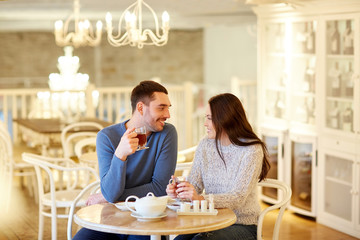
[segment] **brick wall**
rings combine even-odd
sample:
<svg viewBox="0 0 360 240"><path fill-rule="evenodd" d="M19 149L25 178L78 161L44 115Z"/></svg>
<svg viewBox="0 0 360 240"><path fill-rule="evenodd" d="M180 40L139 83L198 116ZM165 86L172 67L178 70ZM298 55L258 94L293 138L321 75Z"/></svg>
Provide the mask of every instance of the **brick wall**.
<svg viewBox="0 0 360 240"><path fill-rule="evenodd" d="M159 77L163 83L168 83L179 84L185 81L191 81L197 83L203 83L203 33L201 30L193 31L174 31L170 32L168 44L162 47L146 46L142 49L138 49L133 47L112 47L108 42L104 33L101 45L95 48L90 47L86 47L75 49L73 54L80 58L80 67L79 72L89 74L90 78L90 82L94 83L98 86L114 86L133 85L142 80L154 77ZM47 77L50 73L59 72L56 65L58 57L64 54L62 48L55 45L54 34L47 32L0 32L0 86L5 86L9 78L39 78L43 85L47 87Z"/></svg>

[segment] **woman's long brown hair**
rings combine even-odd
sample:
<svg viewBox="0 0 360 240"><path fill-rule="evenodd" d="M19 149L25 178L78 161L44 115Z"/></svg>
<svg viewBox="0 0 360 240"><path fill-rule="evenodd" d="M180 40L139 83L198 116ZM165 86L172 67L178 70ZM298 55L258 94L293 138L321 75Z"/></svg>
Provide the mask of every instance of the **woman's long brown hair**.
<svg viewBox="0 0 360 240"><path fill-rule="evenodd" d="M217 152L226 165L223 155L219 148L218 143L223 133L227 134L232 144L240 146L247 146L256 144L260 144L262 147L264 155L263 158L262 169L259 177L259 181L265 179L270 168L270 165L268 159L268 152L266 146L262 140L255 134L250 124L247 119L245 111L241 102L237 97L232 94L228 93L223 93L210 98L208 102L210 106L212 122L214 126L216 133L215 139Z"/></svg>

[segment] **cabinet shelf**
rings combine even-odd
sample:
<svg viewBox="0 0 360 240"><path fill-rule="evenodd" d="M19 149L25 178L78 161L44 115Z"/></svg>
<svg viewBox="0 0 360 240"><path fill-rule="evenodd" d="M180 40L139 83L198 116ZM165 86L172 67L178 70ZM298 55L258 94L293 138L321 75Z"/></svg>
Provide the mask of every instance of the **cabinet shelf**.
<svg viewBox="0 0 360 240"><path fill-rule="evenodd" d="M297 54L293 54L292 57L295 58L303 58L307 59L314 58L317 56L315 54L303 53L295 53Z"/></svg>
<svg viewBox="0 0 360 240"><path fill-rule="evenodd" d="M273 57L281 58L285 58L285 53L281 52L272 52L268 53L268 56Z"/></svg>
<svg viewBox="0 0 360 240"><path fill-rule="evenodd" d="M266 89L267 91L282 92L286 92L286 88L282 86L278 86L274 85L276 86L267 87Z"/></svg>
<svg viewBox="0 0 360 240"><path fill-rule="evenodd" d="M335 97L330 96L326 97L326 100L329 101L340 102L352 104L355 101L351 98L345 97Z"/></svg>
<svg viewBox="0 0 360 240"><path fill-rule="evenodd" d="M340 184L347 186L350 186L351 188L352 184L344 180L339 179L334 177L328 176L326 176L325 179L327 181Z"/></svg>
<svg viewBox="0 0 360 240"><path fill-rule="evenodd" d="M306 91L294 91L292 95L295 97L313 97L313 98L315 97L315 93L310 92Z"/></svg>
<svg viewBox="0 0 360 240"><path fill-rule="evenodd" d="M342 60L346 59L351 60L354 58L354 55L327 55L328 60L329 59L338 60Z"/></svg>

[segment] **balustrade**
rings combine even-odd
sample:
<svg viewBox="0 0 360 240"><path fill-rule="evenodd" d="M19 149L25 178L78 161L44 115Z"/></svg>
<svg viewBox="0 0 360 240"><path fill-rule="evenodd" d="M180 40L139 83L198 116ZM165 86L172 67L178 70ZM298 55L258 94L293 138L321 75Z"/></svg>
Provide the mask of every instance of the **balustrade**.
<svg viewBox="0 0 360 240"><path fill-rule="evenodd" d="M19 141L17 123L12 120L19 118L49 118L56 117L62 120L66 123L74 122L81 117L95 117L110 122L117 123L131 117L131 110L130 95L133 87L95 87L90 84L86 91L52 91L46 88L36 89L0 89L0 119L7 127L15 141ZM205 106L209 97L222 92L232 92L240 98L247 112L250 122L256 129L256 81L243 81L236 79L232 79L231 89L220 88L216 86L200 85L187 82L181 85L165 85L169 92L169 96L172 106L170 111L171 117L168 122L173 124L177 128L179 140L179 150L187 148L196 145L201 138L205 136L204 122Z"/></svg>

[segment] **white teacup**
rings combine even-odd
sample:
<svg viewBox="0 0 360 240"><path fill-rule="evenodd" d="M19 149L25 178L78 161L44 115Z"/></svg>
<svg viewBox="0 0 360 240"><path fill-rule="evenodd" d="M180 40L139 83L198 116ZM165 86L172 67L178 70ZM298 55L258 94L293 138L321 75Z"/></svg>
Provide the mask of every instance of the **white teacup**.
<svg viewBox="0 0 360 240"><path fill-rule="evenodd" d="M168 200L168 196L159 197L155 197L153 193L149 192L146 197L140 198L136 196L130 196L126 198L125 202L125 206L131 211L143 217L156 217L160 215L165 211L167 204ZM133 198L136 199L135 204L135 210L133 210L129 204L128 200Z"/></svg>

